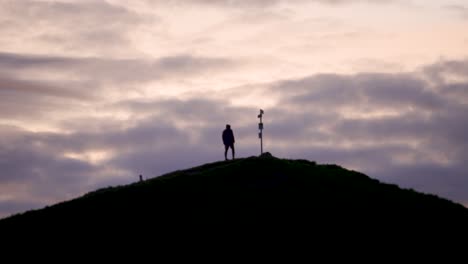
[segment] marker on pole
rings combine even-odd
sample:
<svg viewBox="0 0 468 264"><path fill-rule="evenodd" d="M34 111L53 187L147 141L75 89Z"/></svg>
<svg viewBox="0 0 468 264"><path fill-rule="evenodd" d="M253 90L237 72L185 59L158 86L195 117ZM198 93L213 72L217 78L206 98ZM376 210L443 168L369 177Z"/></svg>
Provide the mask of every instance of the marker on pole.
<svg viewBox="0 0 468 264"><path fill-rule="evenodd" d="M264 113L264 112L261 108L260 110L260 114L258 116L259 120L260 118L259 128L260 132L259 133L260 142L261 150L261 156L263 153L263 133L262 135L263 130L263 126L262 117Z"/></svg>

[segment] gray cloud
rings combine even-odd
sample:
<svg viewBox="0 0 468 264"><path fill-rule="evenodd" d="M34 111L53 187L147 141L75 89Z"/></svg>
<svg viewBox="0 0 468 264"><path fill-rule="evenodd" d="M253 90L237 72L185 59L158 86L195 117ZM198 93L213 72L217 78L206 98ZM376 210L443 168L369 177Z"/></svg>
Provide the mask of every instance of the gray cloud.
<svg viewBox="0 0 468 264"><path fill-rule="evenodd" d="M60 67L70 63L71 59L63 58L65 57L59 57L39 55L35 55L19 54L0 52L0 69L3 71L11 69L15 69L16 70L24 68L47 67Z"/></svg>
<svg viewBox="0 0 468 264"><path fill-rule="evenodd" d="M61 152L57 151L57 146L60 142L47 142L44 138L49 136L47 134L33 133L12 127L1 126L1 135L3 139L0 146L0 151L2 158L1 162L2 172L0 179L2 183L27 179L31 179L40 180L46 177L53 179L52 184L73 184L76 178L80 175L92 172L93 169L91 165L79 161L66 159L61 156Z"/></svg>
<svg viewBox="0 0 468 264"><path fill-rule="evenodd" d="M224 58L195 57L190 55L181 55L151 59L130 59L82 58L5 53L0 53L0 95L4 100L0 107L0 118L22 118L33 119L57 112L63 113L73 111L90 105L96 107L102 104L98 100L105 98L114 90L125 91L133 85L158 80L167 80L171 79L182 80L191 77L204 74L211 74L221 71L226 71L236 66L237 62ZM46 77L52 72L57 76L53 81Z"/></svg>
<svg viewBox="0 0 468 264"><path fill-rule="evenodd" d="M14 93L23 94L28 94L33 96L37 98L39 96L52 97L56 97L64 99L70 99L83 100L92 98L89 91L82 91L71 89L65 85L61 87L56 87L52 84L41 80L22 80L12 79L5 76L0 76L0 83L2 98L8 97L8 94Z"/></svg>
<svg viewBox="0 0 468 264"><path fill-rule="evenodd" d="M139 20L136 15L124 7L113 5L106 1L86 1L68 2L46 1L33 1L29 0L17 1L10 1L6 0L3 4L13 15L20 14L28 21L33 20L41 16L53 18L71 25L75 25L85 23L93 23L97 20L108 21L108 25L125 24L135 24L131 22L138 22ZM87 24L82 25L86 26Z"/></svg>
<svg viewBox="0 0 468 264"><path fill-rule="evenodd" d="M262 7L262 8L276 5L282 3L296 3L313 2L327 4L335 5L340 4L348 4L356 2L362 2L375 3L377 4L394 2L397 0L287 0L252 0L248 1L240 0L173 0L168 3L172 4L180 5L185 4L200 4L212 6L233 7ZM147 1L153 4L159 3L163 4L169 1Z"/></svg>
<svg viewBox="0 0 468 264"><path fill-rule="evenodd" d="M24 80L11 78L0 74L0 96L2 99L0 106L0 119L4 119L11 120L16 118L21 119L33 120L39 118L46 117L47 114L60 112L61 113L72 111L76 111L83 103L95 101L97 96L94 90L88 89L86 83L37 80Z"/></svg>
<svg viewBox="0 0 468 264"><path fill-rule="evenodd" d="M227 100L220 100L214 101L209 99L199 98L191 98L193 99L182 100L174 99L168 100L134 101L125 101L117 103L112 107L128 109L140 114L141 113L149 112L162 117L166 117L170 120L181 120L201 122L205 121L215 123L219 121L232 119L250 113L248 112L254 109L245 107L245 108L232 107Z"/></svg>
<svg viewBox="0 0 468 264"><path fill-rule="evenodd" d="M347 131L351 134L362 135L366 138L370 136L377 137L387 134L400 138L405 135L419 135L425 131L451 132L445 136L463 142L466 138L454 131L466 131L467 128L462 121L463 113L466 109L466 98L468 94L465 88L468 81L452 84L426 77L433 77L441 74L458 75L465 78L468 76L467 61L450 62L439 63L423 69L424 74L422 78L415 74L360 74L347 76L335 75L318 75L296 80L282 81L270 85L274 92L282 95L281 103L284 107L299 108L317 112L327 112L336 114L340 120L335 129ZM342 119L341 115L350 109L357 110L358 112L389 111L390 116L363 119L358 117ZM460 100L453 102L451 94L456 94Z"/></svg>
<svg viewBox="0 0 468 264"><path fill-rule="evenodd" d="M151 59L117 59L90 57L81 58L77 57L63 57L4 53L0 53L0 71L12 73L18 75L28 71L39 71L46 72L53 71L74 76L79 75L82 79L89 80L94 80L97 82L109 82L122 84L122 82L142 82L177 76L179 78L190 75L221 70L227 70L227 68L233 67L236 63L229 59L225 58L195 57L189 54L184 54Z"/></svg>
<svg viewBox="0 0 468 264"><path fill-rule="evenodd" d="M449 60L447 61L440 61L434 64L424 67L423 70L424 73L427 78L439 85L444 84L451 81L451 79L458 79L462 78L465 82L467 80L468 72L468 60Z"/></svg>
<svg viewBox="0 0 468 264"><path fill-rule="evenodd" d="M462 18L464 19L468 19L468 8L466 6L458 5L448 5L444 7L444 8L450 11L455 12Z"/></svg>
<svg viewBox="0 0 468 264"><path fill-rule="evenodd" d="M95 52L106 54L116 51L122 53L131 46L128 38L128 33L138 26L156 20L153 16L132 11L124 7L111 4L106 1L78 1L74 2L34 1L29 0L21 1L13 1L7 0L0 3L0 15L4 18L1 23L5 26L0 31L4 35L8 35L17 41L28 42L33 41L38 44L47 45L54 50L64 50L84 53Z"/></svg>
<svg viewBox="0 0 468 264"><path fill-rule="evenodd" d="M331 75L318 75L297 80L285 81L274 84L274 88L276 92L282 93L287 89L286 96L284 99L285 103L305 104L306 103L313 107L331 105L335 107L342 108L348 106L352 106L360 108L365 107L394 109L397 107L416 107L421 109L432 110L439 108L445 102L436 94L432 93L426 83L417 77L405 74L359 74L354 76Z"/></svg>

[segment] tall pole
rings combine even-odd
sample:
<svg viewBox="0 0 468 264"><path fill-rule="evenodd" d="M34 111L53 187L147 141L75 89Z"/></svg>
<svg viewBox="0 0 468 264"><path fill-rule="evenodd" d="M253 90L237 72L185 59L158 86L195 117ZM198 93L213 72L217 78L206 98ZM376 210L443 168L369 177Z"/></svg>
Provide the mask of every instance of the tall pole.
<svg viewBox="0 0 468 264"><path fill-rule="evenodd" d="M263 133L262 135L263 127L262 117L264 113L264 112L261 108L260 111L260 115L259 113L258 117L260 120L259 127L259 131L260 129L259 135L261 147L261 156L263 153Z"/></svg>
<svg viewBox="0 0 468 264"><path fill-rule="evenodd" d="M261 134L260 138L261 144L261 156L263 153L263 140L262 129L259 131L261 131L260 134ZM260 124L264 124L262 122L262 117L260 117Z"/></svg>

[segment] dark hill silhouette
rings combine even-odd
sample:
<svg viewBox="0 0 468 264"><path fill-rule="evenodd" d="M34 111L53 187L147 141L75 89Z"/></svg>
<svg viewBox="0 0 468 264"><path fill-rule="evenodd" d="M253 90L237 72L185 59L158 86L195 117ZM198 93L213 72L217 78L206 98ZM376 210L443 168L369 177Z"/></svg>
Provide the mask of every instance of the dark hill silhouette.
<svg viewBox="0 0 468 264"><path fill-rule="evenodd" d="M217 162L186 170L178 171L144 181L122 186L105 188L87 194L82 197L38 210L31 211L0 220L0 231L42 230L46 232L71 232L76 231L93 233L117 230L121 232L135 232L146 236L148 231L159 234L179 230L205 232L223 232L237 230L250 230L277 231L313 229L317 232L353 230L357 232L373 232L390 227L424 231L428 226L432 231L449 232L462 228L468 223L468 208L439 197L399 188L395 185L382 183L359 172L347 170L336 165L319 165L312 161L279 159L267 154L260 157L253 157L224 162Z"/></svg>

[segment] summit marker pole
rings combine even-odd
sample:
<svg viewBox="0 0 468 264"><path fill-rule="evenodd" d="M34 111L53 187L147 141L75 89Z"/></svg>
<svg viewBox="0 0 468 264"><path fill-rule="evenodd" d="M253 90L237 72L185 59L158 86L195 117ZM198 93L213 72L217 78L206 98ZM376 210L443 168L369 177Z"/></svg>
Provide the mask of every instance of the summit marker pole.
<svg viewBox="0 0 468 264"><path fill-rule="evenodd" d="M261 108L260 110L260 114L258 116L259 120L260 118L259 128L260 132L259 133L260 142L261 150L261 156L263 153L263 133L262 135L263 130L263 126L262 117L264 113L264 112Z"/></svg>

